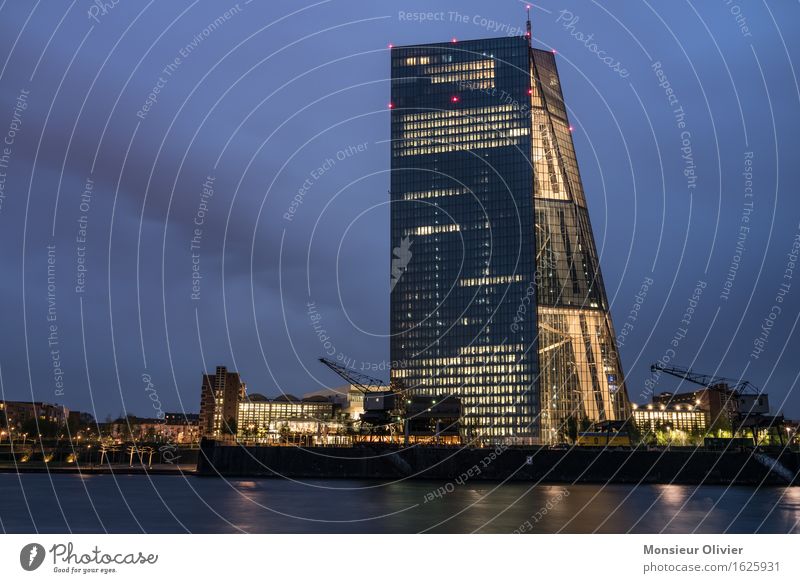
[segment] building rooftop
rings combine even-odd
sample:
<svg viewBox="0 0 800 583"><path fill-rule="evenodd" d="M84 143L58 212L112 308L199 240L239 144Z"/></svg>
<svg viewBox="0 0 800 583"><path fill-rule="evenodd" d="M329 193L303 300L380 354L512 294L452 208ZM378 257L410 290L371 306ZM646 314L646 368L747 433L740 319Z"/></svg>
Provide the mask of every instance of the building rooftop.
<svg viewBox="0 0 800 583"><path fill-rule="evenodd" d="M269 400L267 397L260 393L252 393L247 395L246 399L250 402L265 402Z"/></svg>
<svg viewBox="0 0 800 583"><path fill-rule="evenodd" d="M293 395L289 394L283 394L273 399L273 401L278 402L299 402L302 400L301 399Z"/></svg>
<svg viewBox="0 0 800 583"><path fill-rule="evenodd" d="M632 408L635 410L656 411L697 411L701 410L698 404L674 403L669 404L650 403L646 404L632 404Z"/></svg>

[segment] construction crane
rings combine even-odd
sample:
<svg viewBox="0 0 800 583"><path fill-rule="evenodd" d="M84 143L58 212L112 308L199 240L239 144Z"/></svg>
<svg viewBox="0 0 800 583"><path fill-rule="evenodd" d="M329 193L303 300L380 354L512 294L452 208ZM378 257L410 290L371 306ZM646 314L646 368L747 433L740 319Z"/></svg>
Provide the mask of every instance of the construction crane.
<svg viewBox="0 0 800 583"><path fill-rule="evenodd" d="M759 444L761 430L766 430L768 434L774 429L782 447L783 444L783 432L785 421L783 415L769 416L769 407L768 396L762 392L748 381L740 379L734 379L697 373L687 369L666 366L660 363L656 363L650 366L651 372L664 372L671 375L705 387L723 389L729 391L724 407L728 412L732 433L734 437L741 434L746 436L747 429L751 432L754 443Z"/></svg>
<svg viewBox="0 0 800 583"><path fill-rule="evenodd" d="M650 368L651 372L663 372L681 379L706 387L712 387L724 384L730 389L739 393L753 393L758 394L759 390L748 381L740 379L735 379L698 373L696 373L688 369L667 366L660 363L653 363Z"/></svg>
<svg viewBox="0 0 800 583"><path fill-rule="evenodd" d="M462 415L461 402L456 396L450 396L440 400L429 396L414 396L401 381L393 381L387 389L383 381L355 371L326 358L319 358L320 362L329 368L364 395L363 405L364 413L360 415L361 427L368 431L364 439L369 441L373 439L395 441L399 443L401 438L407 446L410 438L423 439L439 444L441 439L449 443L460 443L460 420Z"/></svg>
<svg viewBox="0 0 800 583"><path fill-rule="evenodd" d="M319 361L329 368L351 385L364 394L371 392L373 387L379 390L387 384L383 381L347 368L327 358L320 358Z"/></svg>
<svg viewBox="0 0 800 583"><path fill-rule="evenodd" d="M402 426L401 418L405 415L405 401L401 393L392 389L386 390L383 381L345 367L327 358L319 358L320 362L329 368L364 395L363 405L364 413L360 415L361 423L367 426L370 434L382 430L387 431L390 437L398 434Z"/></svg>

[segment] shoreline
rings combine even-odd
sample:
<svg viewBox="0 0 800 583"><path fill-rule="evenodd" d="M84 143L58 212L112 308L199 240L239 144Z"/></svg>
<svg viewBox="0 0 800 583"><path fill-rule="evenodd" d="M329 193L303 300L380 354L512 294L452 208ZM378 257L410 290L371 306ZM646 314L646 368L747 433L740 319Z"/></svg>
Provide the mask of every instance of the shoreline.
<svg viewBox="0 0 800 583"><path fill-rule="evenodd" d="M0 464L0 474L48 474L71 475L109 475L113 474L126 475L196 475L196 467L192 465L183 465L177 466L168 464L150 467L119 465L107 466L84 466L78 467L74 465L67 466L50 464L32 465L28 463L16 465Z"/></svg>
<svg viewBox="0 0 800 583"><path fill-rule="evenodd" d="M783 452L771 458L748 451L719 452L698 450L678 451L612 450L585 448L558 450L543 448L511 448L479 449L436 447L392 448L369 446L354 448L309 448L218 445L215 441L205 441L201 447L196 475L207 477L273 477L295 479L426 479L460 483L470 480L538 482L548 484L561 483L678 484L701 485L800 486L800 452Z"/></svg>
<svg viewBox="0 0 800 583"><path fill-rule="evenodd" d="M788 451L766 455L755 451L662 450L579 448L560 450L544 448L516 448L501 446L494 448L418 447L403 448L374 445L355 447L290 447L230 445L212 441L205 441L195 463L147 465L123 463L75 465L74 463L31 461L16 464L6 461L0 464L0 474L99 475L163 475L232 478L320 479L325 480L347 479L390 481L402 480L430 480L460 484L473 480L491 482L536 482L544 484L652 484L770 486L800 486L800 453Z"/></svg>

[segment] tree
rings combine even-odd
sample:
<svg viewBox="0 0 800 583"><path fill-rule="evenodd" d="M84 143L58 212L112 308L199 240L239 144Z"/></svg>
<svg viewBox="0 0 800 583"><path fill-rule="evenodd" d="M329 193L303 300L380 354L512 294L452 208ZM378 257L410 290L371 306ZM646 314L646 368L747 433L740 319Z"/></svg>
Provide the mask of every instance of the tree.
<svg viewBox="0 0 800 583"><path fill-rule="evenodd" d="M237 431L237 422L234 417L230 417L224 425L222 432L229 435L236 435Z"/></svg>
<svg viewBox="0 0 800 583"><path fill-rule="evenodd" d="M656 444L661 445L670 445L672 440L672 427L668 422L661 421L656 424L655 429L655 440Z"/></svg>
<svg viewBox="0 0 800 583"><path fill-rule="evenodd" d="M709 434L714 434L718 437L729 437L733 435L733 425L731 422L730 416L724 412L722 412L716 416L710 425L708 431Z"/></svg>
<svg viewBox="0 0 800 583"><path fill-rule="evenodd" d="M80 422L78 418L70 416L67 422L67 435L72 436L72 438L75 438L80 430Z"/></svg>
<svg viewBox="0 0 800 583"><path fill-rule="evenodd" d="M291 432L290 428L287 422L284 422L281 426L279 430L279 434L280 434L282 440L287 442L288 444L289 435L290 437Z"/></svg>
<svg viewBox="0 0 800 583"><path fill-rule="evenodd" d="M251 439L256 438L259 433L259 424L250 424L244 428L242 432L245 437Z"/></svg>
<svg viewBox="0 0 800 583"><path fill-rule="evenodd" d="M632 417L628 417L620 430L628 433L630 439L631 445L637 445L641 443L643 439L642 433Z"/></svg>
<svg viewBox="0 0 800 583"><path fill-rule="evenodd" d="M25 421L22 425L22 432L27 433L31 436L39 435L43 438L54 438L58 436L61 428L60 424L56 422L44 419L39 419L37 425L37 419L31 418Z"/></svg>
<svg viewBox="0 0 800 583"><path fill-rule="evenodd" d="M569 416L566 421L566 433L571 442L573 443L577 442L578 432L578 420L573 416Z"/></svg>

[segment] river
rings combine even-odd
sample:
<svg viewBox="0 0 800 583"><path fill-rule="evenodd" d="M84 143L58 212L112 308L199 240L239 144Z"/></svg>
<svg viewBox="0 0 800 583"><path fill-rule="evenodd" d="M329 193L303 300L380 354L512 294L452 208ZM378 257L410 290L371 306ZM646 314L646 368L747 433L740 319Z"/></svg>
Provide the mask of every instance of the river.
<svg viewBox="0 0 800 583"><path fill-rule="evenodd" d="M693 533L800 533L800 489L667 485L537 485L522 483L400 481L395 483L363 480L340 480L220 479L189 476L0 474L0 530L10 533L234 533L238 532L259 533L503 533L522 532L545 533Z"/></svg>

